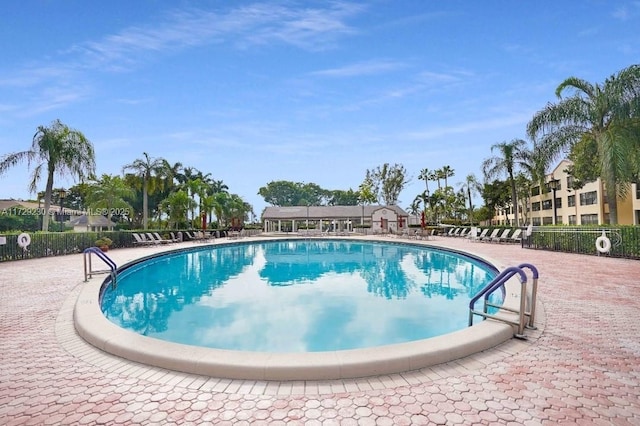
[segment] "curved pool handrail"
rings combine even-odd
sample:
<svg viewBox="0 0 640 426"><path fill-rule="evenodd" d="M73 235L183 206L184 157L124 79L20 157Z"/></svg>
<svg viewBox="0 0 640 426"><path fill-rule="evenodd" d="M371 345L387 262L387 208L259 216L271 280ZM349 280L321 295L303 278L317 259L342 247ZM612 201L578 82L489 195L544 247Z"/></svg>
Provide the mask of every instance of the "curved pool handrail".
<svg viewBox="0 0 640 426"><path fill-rule="evenodd" d="M475 302L484 296L487 297L494 291L502 286L509 279L516 274L520 275L521 282L526 283L527 279L526 275L520 267L516 267L512 266L505 269L497 276L486 286L481 290L473 297L471 299L469 303L469 309L473 310L474 308Z"/></svg>
<svg viewBox="0 0 640 426"><path fill-rule="evenodd" d="M529 263L523 263L519 265L518 264L518 268L527 268L531 270L533 277L533 279L538 279L539 277L539 273L537 268L533 265Z"/></svg>
<svg viewBox="0 0 640 426"><path fill-rule="evenodd" d="M117 266L115 262L110 258L100 249L96 247L89 247L83 250L84 262L84 266L85 282L87 282L87 278L93 274L99 272L108 272L106 271L93 271L91 267L91 259L90 254L95 254L109 267L110 271L112 286L116 286L116 276ZM88 269L87 266L87 255L89 255Z"/></svg>

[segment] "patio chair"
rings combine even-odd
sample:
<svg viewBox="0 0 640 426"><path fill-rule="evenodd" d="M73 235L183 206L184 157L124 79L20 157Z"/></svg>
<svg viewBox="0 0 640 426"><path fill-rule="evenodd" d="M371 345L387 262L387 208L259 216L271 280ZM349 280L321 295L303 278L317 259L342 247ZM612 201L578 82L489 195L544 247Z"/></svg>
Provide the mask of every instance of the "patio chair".
<svg viewBox="0 0 640 426"><path fill-rule="evenodd" d="M503 230L503 232L497 237L495 237L491 239L491 242L496 242L500 243L501 242L506 241L507 238L512 229L511 228L507 228Z"/></svg>
<svg viewBox="0 0 640 426"><path fill-rule="evenodd" d="M165 244L169 242L169 240L165 240L163 239L158 235L157 237L152 234L151 232L147 232L145 235L148 240L151 241L156 244Z"/></svg>
<svg viewBox="0 0 640 426"><path fill-rule="evenodd" d="M498 232L499 234L500 230L499 228L494 228L490 235L480 238L480 241L489 241L489 242L493 241L493 239L498 237Z"/></svg>
<svg viewBox="0 0 640 426"><path fill-rule="evenodd" d="M456 236L464 238L469 234L470 230L469 228L462 228L462 229L458 235L456 235Z"/></svg>
<svg viewBox="0 0 640 426"><path fill-rule="evenodd" d="M154 243L147 240L147 239L142 237L140 234L136 233L132 233L132 234L134 238L134 245L147 246L152 244Z"/></svg>
<svg viewBox="0 0 640 426"><path fill-rule="evenodd" d="M488 234L489 228L484 228L479 235L474 239L471 241L479 241L485 238Z"/></svg>
<svg viewBox="0 0 640 426"><path fill-rule="evenodd" d="M522 238L521 237L522 229L520 228L516 228L511 236L506 239L506 242L511 242L516 243L521 242Z"/></svg>
<svg viewBox="0 0 640 426"><path fill-rule="evenodd" d="M155 238L155 239L161 243L167 244L168 243L172 243L175 242L171 239L166 239L162 237L156 232L151 235Z"/></svg>

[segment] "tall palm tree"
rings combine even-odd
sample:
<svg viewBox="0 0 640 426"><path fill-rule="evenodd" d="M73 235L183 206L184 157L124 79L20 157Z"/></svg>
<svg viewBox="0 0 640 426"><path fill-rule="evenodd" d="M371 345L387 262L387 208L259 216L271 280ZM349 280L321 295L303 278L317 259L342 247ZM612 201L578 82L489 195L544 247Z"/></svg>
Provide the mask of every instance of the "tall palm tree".
<svg viewBox="0 0 640 426"><path fill-rule="evenodd" d="M506 174L511 190L511 200L514 212L514 220L516 225L519 225L518 204L515 177L517 170L521 168L527 168L531 161L531 153L527 147L527 142L521 139L515 139L510 142L503 142L492 145L491 152L498 151L498 155L484 160L482 166L484 176L486 181Z"/></svg>
<svg viewBox="0 0 640 426"><path fill-rule="evenodd" d="M438 169L436 169L429 172L429 180L438 182L437 183L438 189L442 189L441 188L440 180L441 178L440 170Z"/></svg>
<svg viewBox="0 0 640 426"><path fill-rule="evenodd" d="M449 165L445 165L442 169L440 169L442 176L444 180L445 188L448 187L448 179L449 177L453 177L455 175L455 171Z"/></svg>
<svg viewBox="0 0 640 426"><path fill-rule="evenodd" d="M155 177L164 174L166 161L161 158L152 158L145 152L143 152L143 159L136 159L134 162L123 167L123 172L130 170L142 180L143 200L143 229L148 229L148 195L154 191L158 184L154 178Z"/></svg>
<svg viewBox="0 0 640 426"><path fill-rule="evenodd" d="M89 207L93 209L103 209L107 212L107 217L110 221L115 209L124 210L128 211L127 217L133 217L131 204L125 201L125 198L132 198L135 194L134 190L125 183L124 179L119 176L112 176L107 174L103 174L100 179L96 179L89 185L88 194L88 199Z"/></svg>
<svg viewBox="0 0 640 426"><path fill-rule="evenodd" d="M429 169L425 168L423 170L422 168L418 177L419 180L424 180L425 182L427 195L429 192L429 188L428 183L430 179L430 175L431 171Z"/></svg>
<svg viewBox="0 0 640 426"><path fill-rule="evenodd" d="M535 142L536 149L548 165L565 150L570 149L582 140L595 142L597 149L597 162L602 181L608 189L607 194L611 224L618 224L617 197L625 198L629 190L629 183L638 172L640 161L640 141L637 137L640 114L640 65L635 64L606 79L603 84L593 84L575 77L568 78L557 87L555 93L559 100L556 104L550 103L543 109L535 114L527 127L528 134ZM563 98L562 95L568 90L574 91L570 96Z"/></svg>
<svg viewBox="0 0 640 426"><path fill-rule="evenodd" d="M51 203L52 190L55 175L62 177L68 175L83 180L86 176L95 172L95 153L92 143L79 131L70 128L59 120L55 120L49 127L39 126L33 138L31 150L4 155L0 161L0 175L10 168L26 160L29 169L33 163L37 163L31 175L31 180L29 184L29 190L33 193L37 192L37 185L46 166L46 173L47 179L44 196L44 211L48 213ZM49 215L45 214L43 218L42 231L48 231Z"/></svg>
<svg viewBox="0 0 640 426"><path fill-rule="evenodd" d="M474 174L469 174L461 185L461 188L464 193L469 204L469 219L473 225L473 195L482 191L482 184L478 180Z"/></svg>

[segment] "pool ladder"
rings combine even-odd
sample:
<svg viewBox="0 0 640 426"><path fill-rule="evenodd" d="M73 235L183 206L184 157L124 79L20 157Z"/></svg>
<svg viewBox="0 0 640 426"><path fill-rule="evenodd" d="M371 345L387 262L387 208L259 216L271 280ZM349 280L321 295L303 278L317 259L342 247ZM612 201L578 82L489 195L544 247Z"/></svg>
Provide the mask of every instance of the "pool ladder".
<svg viewBox="0 0 640 426"><path fill-rule="evenodd" d="M529 263L524 263L517 266L508 267L472 298L469 304L469 326L473 326L473 318L476 315L501 321L508 323L517 327L517 332L513 335L517 338L524 339L528 338L524 333L525 328L532 329L536 329L534 324L537 293L537 283L539 275L537 268ZM495 304L490 302L489 298L494 291L501 290L504 296L506 291L504 286L508 280L516 275L519 276L521 285L519 309L517 309ZM517 320L514 320L507 316L501 316L488 313L489 308L495 308L517 314ZM530 288L527 284L527 276L524 269L529 269L532 274L532 280ZM476 302L482 298L483 304L482 310L475 309Z"/></svg>
<svg viewBox="0 0 640 426"><path fill-rule="evenodd" d="M116 273L117 267L114 261L107 256L103 251L96 247L89 247L83 251L84 269L84 282L87 282L94 274L109 273L111 278L111 285L112 289L116 289ZM93 270L92 267L91 254L97 255L109 268L108 270Z"/></svg>

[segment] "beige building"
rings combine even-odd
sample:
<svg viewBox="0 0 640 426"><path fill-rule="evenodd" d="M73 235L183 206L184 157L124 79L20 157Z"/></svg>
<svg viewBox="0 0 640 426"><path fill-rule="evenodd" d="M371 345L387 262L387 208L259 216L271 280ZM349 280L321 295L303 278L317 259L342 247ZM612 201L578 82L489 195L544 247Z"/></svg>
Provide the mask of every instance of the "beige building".
<svg viewBox="0 0 640 426"><path fill-rule="evenodd" d="M262 218L264 225L264 232L295 232L301 229L311 228L316 230L332 232L338 231L353 232L356 227L364 225L374 233L399 232L409 227L408 213L398 206L362 205L358 206L301 206L281 207L273 206L265 208Z"/></svg>
<svg viewBox="0 0 640 426"><path fill-rule="evenodd" d="M565 159L560 162L552 172L546 176L546 184L542 188L538 185L533 187L527 208L526 215L520 215L522 223L530 223L535 226L559 224L570 225L597 225L610 223L609 216L609 207L606 201L606 189L599 178L595 181L585 184L583 188L576 190L571 189L572 179L565 170L573 163ZM618 223L622 225L640 225L640 188L638 184L633 183L625 199L618 198ZM500 224L513 224L513 214L512 209L497 212L493 222Z"/></svg>

